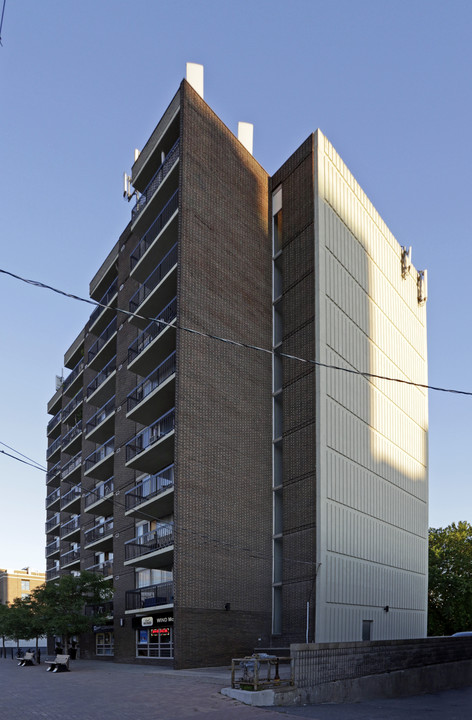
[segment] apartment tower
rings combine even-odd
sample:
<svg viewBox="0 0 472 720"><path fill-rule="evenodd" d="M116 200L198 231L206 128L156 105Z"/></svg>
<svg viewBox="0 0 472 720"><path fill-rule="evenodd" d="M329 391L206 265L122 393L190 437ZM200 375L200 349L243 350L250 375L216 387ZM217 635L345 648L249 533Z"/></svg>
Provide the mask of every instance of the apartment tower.
<svg viewBox="0 0 472 720"><path fill-rule="evenodd" d="M237 139L203 100L203 68L191 65L187 76L132 167L129 189L133 202L131 220L90 283L90 297L99 304L63 359L70 372L48 404L47 543L47 580L88 569L108 577L115 591L112 607L103 608L103 623L81 639L82 654L125 661L173 663L175 667L222 664L257 647L281 647L293 642L418 637L426 633L427 535L427 398L425 389L372 376L386 376L421 384L427 382L425 276L412 268L409 251L400 247L321 131L312 134L271 178L253 157L246 124Z"/></svg>

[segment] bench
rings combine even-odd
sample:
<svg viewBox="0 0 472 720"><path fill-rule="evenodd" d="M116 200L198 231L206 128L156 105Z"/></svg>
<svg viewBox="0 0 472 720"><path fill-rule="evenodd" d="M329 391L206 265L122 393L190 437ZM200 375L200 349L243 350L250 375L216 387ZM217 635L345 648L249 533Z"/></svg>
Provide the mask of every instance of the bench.
<svg viewBox="0 0 472 720"><path fill-rule="evenodd" d="M24 656L23 657L19 656L18 655L16 659L19 661L17 665L22 667L27 666L34 665L34 662L35 656L33 652L25 652Z"/></svg>
<svg viewBox="0 0 472 720"><path fill-rule="evenodd" d="M57 655L53 661L45 661L45 664L49 665L46 671L58 672L69 671L69 661L70 655Z"/></svg>

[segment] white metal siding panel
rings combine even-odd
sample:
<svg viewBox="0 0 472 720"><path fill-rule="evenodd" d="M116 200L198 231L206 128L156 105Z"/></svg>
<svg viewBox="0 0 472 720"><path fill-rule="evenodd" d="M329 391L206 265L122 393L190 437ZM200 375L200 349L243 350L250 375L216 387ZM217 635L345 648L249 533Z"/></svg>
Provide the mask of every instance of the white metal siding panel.
<svg viewBox="0 0 472 720"><path fill-rule="evenodd" d="M318 531L318 580L316 641L361 640L362 620L373 619L373 639L424 636L426 628L427 553L427 392L418 387L320 368L317 387L320 428L317 439ZM316 307L319 317L317 327L317 359L333 365L419 383L427 383L426 310L417 303L416 271L402 279L400 246L326 138L318 131L316 135L315 213L317 217L316 253L318 274Z"/></svg>

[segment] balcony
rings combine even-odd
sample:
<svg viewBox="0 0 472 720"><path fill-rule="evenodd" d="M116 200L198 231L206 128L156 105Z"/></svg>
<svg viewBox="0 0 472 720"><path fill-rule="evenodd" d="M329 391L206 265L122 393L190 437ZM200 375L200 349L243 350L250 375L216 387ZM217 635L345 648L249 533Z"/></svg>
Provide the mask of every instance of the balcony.
<svg viewBox="0 0 472 720"><path fill-rule="evenodd" d="M150 209L155 207L157 200L157 193L162 188L165 181L171 178L173 169L175 168L179 158L179 140L177 140L152 178L143 192L139 197L132 211L131 216L132 228L135 232L139 220L143 219L145 209ZM175 188L171 187L168 191L168 196L170 197ZM173 179L176 185L178 180L178 173L174 173L177 177ZM166 202L168 198L162 198L162 202Z"/></svg>
<svg viewBox="0 0 472 720"><path fill-rule="evenodd" d="M59 578L60 574L59 560L58 562L57 560L57 565L51 568L47 568L46 573L46 581L50 581Z"/></svg>
<svg viewBox="0 0 472 720"><path fill-rule="evenodd" d="M105 516L113 512L114 477L112 477L100 483L92 490L85 495L84 506L87 513Z"/></svg>
<svg viewBox="0 0 472 720"><path fill-rule="evenodd" d="M61 527L60 535L62 539L67 537L71 542L80 539L80 516L75 516L63 524Z"/></svg>
<svg viewBox="0 0 472 720"><path fill-rule="evenodd" d="M115 278L99 301L99 304L91 314L89 321L89 327L90 331L97 332L106 321L106 320L110 321L116 310L114 306L118 290L118 285L117 278Z"/></svg>
<svg viewBox="0 0 472 720"><path fill-rule="evenodd" d="M148 268L155 266L161 257L167 253L176 241L177 237L178 229L177 225L179 194L177 189L170 199L145 233L138 244L133 251L130 257L130 276L141 282L147 277Z"/></svg>
<svg viewBox="0 0 472 720"><path fill-rule="evenodd" d="M145 377L159 364L175 350L176 335L174 326L177 313L177 301L175 297L157 316L136 339L128 348L128 370Z"/></svg>
<svg viewBox="0 0 472 720"><path fill-rule="evenodd" d="M63 383L63 393L71 395L77 388L78 383L82 375L85 365L84 359L82 357L71 371Z"/></svg>
<svg viewBox="0 0 472 720"><path fill-rule="evenodd" d="M174 486L174 466L172 465L157 473L146 477L133 488L126 492L125 497L125 515L145 519L153 517L165 516L171 514L173 510Z"/></svg>
<svg viewBox="0 0 472 720"><path fill-rule="evenodd" d="M61 569L75 565L80 565L80 546L79 548L71 550L61 555L60 560L61 565Z"/></svg>
<svg viewBox="0 0 472 720"><path fill-rule="evenodd" d="M84 615L87 617L102 616L104 620L113 619L114 609L113 605L113 601L103 602L101 605L86 605L84 609Z"/></svg>
<svg viewBox="0 0 472 720"><path fill-rule="evenodd" d="M60 549L60 541L59 537L56 537L53 541L47 544L45 550L45 554L46 558L51 558L58 554Z"/></svg>
<svg viewBox="0 0 472 720"><path fill-rule="evenodd" d="M49 462L59 457L61 448L62 440L61 436L58 436L48 447L46 453L46 457Z"/></svg>
<svg viewBox="0 0 472 720"><path fill-rule="evenodd" d="M105 522L99 523L84 533L84 547L91 548L95 551L113 551L113 525L114 527L113 517Z"/></svg>
<svg viewBox="0 0 472 720"><path fill-rule="evenodd" d="M45 531L47 534L52 533L55 529L59 527L60 523L60 514L58 511L54 516L48 519L45 524Z"/></svg>
<svg viewBox="0 0 472 720"><path fill-rule="evenodd" d="M47 495L45 504L47 510L59 509L60 502L60 488L58 487Z"/></svg>
<svg viewBox="0 0 472 720"><path fill-rule="evenodd" d="M159 309L168 304L176 294L176 285L177 281L176 274L178 255L178 249L176 243L164 257L140 286L129 302L129 311L132 313L139 313L141 317L131 316L130 321L141 327L145 327L148 322L147 318L155 316Z"/></svg>
<svg viewBox="0 0 472 720"><path fill-rule="evenodd" d="M174 447L174 431L175 409L172 409L157 420L151 425L136 435L126 446L126 467L143 471L144 472L151 472L156 467L168 465L173 461Z"/></svg>
<svg viewBox="0 0 472 720"><path fill-rule="evenodd" d="M136 567L151 568L157 569L170 565L172 562L173 553L174 531L173 523L159 524L156 529L142 535L136 537L125 543L125 565L131 565Z"/></svg>
<svg viewBox="0 0 472 720"><path fill-rule="evenodd" d="M87 457L85 461L85 467L84 474L89 477L93 477L99 479L104 479L109 476L113 471L114 449L114 435L104 443Z"/></svg>
<svg viewBox="0 0 472 720"><path fill-rule="evenodd" d="M156 415L175 404L175 384L176 354L174 352L127 396L127 418L143 424L150 424Z"/></svg>
<svg viewBox="0 0 472 720"><path fill-rule="evenodd" d="M96 405L100 404L112 394L114 389L112 382L113 377L116 375L116 354L95 377L89 384L87 388L87 401Z"/></svg>
<svg viewBox="0 0 472 720"><path fill-rule="evenodd" d="M96 368L110 360L116 352L115 344L113 341L117 332L117 321L116 316L102 332L88 351L88 365L93 368Z"/></svg>
<svg viewBox="0 0 472 720"><path fill-rule="evenodd" d="M172 605L174 600L173 593L173 582L165 582L158 584L133 590L126 591L125 598L125 611L131 611L145 609L151 610L164 605Z"/></svg>
<svg viewBox="0 0 472 720"><path fill-rule="evenodd" d="M87 421L86 428L86 439L98 442L110 436L113 432L115 408L115 396L113 396Z"/></svg>
<svg viewBox="0 0 472 720"><path fill-rule="evenodd" d="M61 497L61 510L67 510L67 512L80 512L81 490L81 484L74 486L66 493Z"/></svg>
<svg viewBox="0 0 472 720"><path fill-rule="evenodd" d="M61 479L61 465L60 461L47 471L46 476L46 483L48 486L57 487L59 486Z"/></svg>
<svg viewBox="0 0 472 720"><path fill-rule="evenodd" d="M48 423L47 428L47 433L48 437L53 437L60 433L60 427L62 412L60 409Z"/></svg>
<svg viewBox="0 0 472 720"><path fill-rule="evenodd" d="M83 453L79 452L69 461L63 466L61 472L61 476L62 480L67 479L70 484L79 478L81 474L82 458L82 454Z"/></svg>
<svg viewBox="0 0 472 720"><path fill-rule="evenodd" d="M62 451L71 454L80 447L82 435L82 420L80 420L62 437Z"/></svg>
<svg viewBox="0 0 472 720"><path fill-rule="evenodd" d="M81 388L78 392L66 406L63 411L62 416L62 421L67 422L71 415L78 410L82 403L83 399L83 392ZM69 420L68 424L75 424L74 419L79 420L82 414L78 413L72 420ZM81 407L80 410L81 413Z"/></svg>
<svg viewBox="0 0 472 720"><path fill-rule="evenodd" d="M108 561L101 562L94 565L86 568L87 571L93 573L102 575L106 578L113 578L113 560L106 560Z"/></svg>

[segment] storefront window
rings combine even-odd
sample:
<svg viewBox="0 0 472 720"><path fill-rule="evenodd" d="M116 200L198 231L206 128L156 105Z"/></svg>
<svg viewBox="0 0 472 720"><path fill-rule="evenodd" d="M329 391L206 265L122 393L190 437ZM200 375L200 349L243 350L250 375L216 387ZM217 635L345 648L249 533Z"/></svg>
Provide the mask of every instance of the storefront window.
<svg viewBox="0 0 472 720"><path fill-rule="evenodd" d="M96 656L114 656L114 632L101 632L96 634Z"/></svg>
<svg viewBox="0 0 472 720"><path fill-rule="evenodd" d="M173 658L173 628L165 625L164 627L146 628L137 629L137 657L162 658Z"/></svg>

